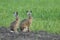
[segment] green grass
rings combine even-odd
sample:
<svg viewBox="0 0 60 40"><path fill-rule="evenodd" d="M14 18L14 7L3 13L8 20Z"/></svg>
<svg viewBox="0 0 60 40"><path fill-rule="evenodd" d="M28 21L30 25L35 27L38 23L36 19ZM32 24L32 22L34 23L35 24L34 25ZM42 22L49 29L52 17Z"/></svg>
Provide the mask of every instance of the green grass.
<svg viewBox="0 0 60 40"><path fill-rule="evenodd" d="M21 20L27 17L26 12L28 10L32 10L33 21L31 25L30 29L34 31L43 30L53 33L60 33L60 0L0 0L0 26L2 26L9 27L11 22L13 21L15 17L14 18L13 13L14 11L18 11L19 13L19 17Z"/></svg>

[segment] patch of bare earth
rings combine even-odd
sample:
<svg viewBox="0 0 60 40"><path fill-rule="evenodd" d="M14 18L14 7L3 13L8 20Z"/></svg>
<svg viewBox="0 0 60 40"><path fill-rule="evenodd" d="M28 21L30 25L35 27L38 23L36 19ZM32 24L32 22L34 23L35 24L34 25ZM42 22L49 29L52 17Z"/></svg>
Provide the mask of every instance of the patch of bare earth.
<svg viewBox="0 0 60 40"><path fill-rule="evenodd" d="M24 32L26 33L22 32L16 33L15 32L11 33L7 28L1 27L0 28L0 40L60 40L60 35L56 34L49 33L45 31L32 32Z"/></svg>

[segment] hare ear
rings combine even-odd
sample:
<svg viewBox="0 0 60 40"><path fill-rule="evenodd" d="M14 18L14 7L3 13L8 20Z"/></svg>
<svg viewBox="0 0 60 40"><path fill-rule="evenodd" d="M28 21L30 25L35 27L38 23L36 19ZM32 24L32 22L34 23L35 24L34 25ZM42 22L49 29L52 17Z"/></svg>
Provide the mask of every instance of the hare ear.
<svg viewBox="0 0 60 40"><path fill-rule="evenodd" d="M28 12L27 10L26 13Z"/></svg>
<svg viewBox="0 0 60 40"><path fill-rule="evenodd" d="M16 15L18 15L18 12L16 12Z"/></svg>
<svg viewBox="0 0 60 40"><path fill-rule="evenodd" d="M29 10L25 12L30 12L33 13L31 12L33 11Z"/></svg>
<svg viewBox="0 0 60 40"><path fill-rule="evenodd" d="M30 11L31 13L33 12L31 11Z"/></svg>

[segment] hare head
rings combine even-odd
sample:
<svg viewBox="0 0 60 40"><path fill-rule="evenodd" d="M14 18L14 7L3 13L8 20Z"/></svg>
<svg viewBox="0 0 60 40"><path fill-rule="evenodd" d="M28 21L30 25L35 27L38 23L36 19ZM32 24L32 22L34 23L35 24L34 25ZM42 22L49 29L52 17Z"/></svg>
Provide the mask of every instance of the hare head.
<svg viewBox="0 0 60 40"><path fill-rule="evenodd" d="M33 18L32 17L32 11L28 10L27 13L29 19Z"/></svg>
<svg viewBox="0 0 60 40"><path fill-rule="evenodd" d="M14 16L16 17L16 20L18 20L18 12L14 12Z"/></svg>
<svg viewBox="0 0 60 40"><path fill-rule="evenodd" d="M32 12L33 11L28 10L27 13L28 16L31 16Z"/></svg>

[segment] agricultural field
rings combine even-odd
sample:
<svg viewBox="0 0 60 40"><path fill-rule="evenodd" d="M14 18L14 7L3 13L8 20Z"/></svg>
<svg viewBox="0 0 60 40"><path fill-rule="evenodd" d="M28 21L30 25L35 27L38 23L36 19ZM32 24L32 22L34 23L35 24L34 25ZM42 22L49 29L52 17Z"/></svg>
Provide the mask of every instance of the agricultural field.
<svg viewBox="0 0 60 40"><path fill-rule="evenodd" d="M35 31L43 30L47 31L51 33L59 33L60 35L60 0L0 0L0 26L2 26L9 27L11 22L15 20L15 18L13 14L15 11L18 11L20 20L22 20L26 18L27 18L26 10L27 11L28 10L32 10L32 15L33 19L32 23L30 27L30 30Z"/></svg>

